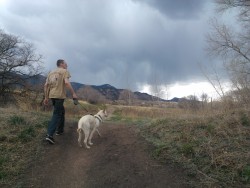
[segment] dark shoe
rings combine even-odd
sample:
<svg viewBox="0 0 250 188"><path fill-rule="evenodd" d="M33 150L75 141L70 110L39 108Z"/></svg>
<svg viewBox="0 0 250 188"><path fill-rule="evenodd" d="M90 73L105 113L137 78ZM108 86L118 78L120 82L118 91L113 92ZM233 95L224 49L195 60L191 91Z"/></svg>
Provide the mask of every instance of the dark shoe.
<svg viewBox="0 0 250 188"><path fill-rule="evenodd" d="M65 132L56 132L57 137L59 135L61 135Z"/></svg>
<svg viewBox="0 0 250 188"><path fill-rule="evenodd" d="M47 135L45 139L47 140L45 141L47 141L51 144L55 144L55 142L53 138L53 137Z"/></svg>

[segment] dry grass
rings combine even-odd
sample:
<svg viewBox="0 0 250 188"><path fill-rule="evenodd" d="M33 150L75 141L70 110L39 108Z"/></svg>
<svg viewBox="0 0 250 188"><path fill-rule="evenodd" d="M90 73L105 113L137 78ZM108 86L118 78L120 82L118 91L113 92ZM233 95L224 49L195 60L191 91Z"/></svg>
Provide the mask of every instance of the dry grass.
<svg viewBox="0 0 250 188"><path fill-rule="evenodd" d="M18 104L22 106L18 108L15 106L10 106L7 108L0 108L0 187L4 186L5 187L21 187L22 185L20 178L24 171L32 162L37 160L43 150L42 142L46 133L47 127L52 114L52 108L51 104L44 108L39 106L39 104L35 103L24 104L21 99ZM102 105L98 106L89 104L83 101L79 101L82 105L74 105L72 100L68 99L65 102L66 119L66 123L70 123L75 122L83 115L92 113L93 114L97 113L99 109L103 109L105 107Z"/></svg>
<svg viewBox="0 0 250 188"><path fill-rule="evenodd" d="M12 187L17 184L17 179L19 176L31 161L33 159L37 157L40 151L41 141L41 136L44 136L45 130L47 126L48 121L48 117L46 114L34 112L20 111L14 108L0 108L0 186Z"/></svg>
<svg viewBox="0 0 250 188"><path fill-rule="evenodd" d="M169 117L173 117L173 118L177 116L181 113L181 109L177 108L164 108L150 107L130 106L109 106L108 108L112 109L113 118L110 118L114 120L125 121L131 121L131 122L139 120L152 121L152 119L158 119L166 116Z"/></svg>
<svg viewBox="0 0 250 188"><path fill-rule="evenodd" d="M240 110L221 112L200 111L196 113L175 108L137 107L127 106L107 106L108 112L113 114L110 120L117 121L124 121L129 124L140 125L139 127L143 136L155 145L155 149L152 153L154 157L163 162L171 161L177 163L186 169L187 173L190 177L190 182L193 187L250 187L250 111ZM17 182L17 178L27 166L31 159L38 156L41 149L41 140L46 131L47 125L51 115L51 109L49 106L44 112L19 110L12 108L0 109L0 185L6 185L10 187ZM82 106L73 104L72 100L65 100L65 106L67 119L74 119L74 121L83 115L91 113L95 114L101 106L96 106L80 101Z"/></svg>
<svg viewBox="0 0 250 188"><path fill-rule="evenodd" d="M113 120L128 121L138 125L139 123L142 135L150 142L154 144L156 148L153 152L153 156L164 163L171 161L176 163L186 169L187 173L190 177L190 184L195 187L250 187L250 111L240 110L230 110L218 112L204 111L199 111L195 113L191 111L185 111L180 109L168 108L130 107L125 107L121 106L115 108Z"/></svg>
<svg viewBox="0 0 250 188"><path fill-rule="evenodd" d="M188 174L197 178L201 183L194 182L197 187L227 187L240 186L242 187L249 183L250 177L249 173L250 161L250 151L249 147L250 143L250 127L242 124L241 114L218 114L211 116L200 116L188 118L179 117L178 119L166 118L156 121L144 129L144 135L156 144L157 148L154 153L155 157L163 161L169 160L170 159L182 165L188 170Z"/></svg>

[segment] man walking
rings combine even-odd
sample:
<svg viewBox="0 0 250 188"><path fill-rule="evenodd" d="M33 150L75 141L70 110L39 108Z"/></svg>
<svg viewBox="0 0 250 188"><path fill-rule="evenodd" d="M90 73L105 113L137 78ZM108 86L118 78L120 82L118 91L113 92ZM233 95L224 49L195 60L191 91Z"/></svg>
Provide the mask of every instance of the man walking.
<svg viewBox="0 0 250 188"><path fill-rule="evenodd" d="M76 94L69 81L70 75L70 74L67 70L67 64L64 60L60 59L57 62L57 69L49 73L44 86L44 91L45 95L44 104L47 105L50 98L51 100L54 108L52 117L50 122L49 122L46 139L50 144L54 144L55 142L53 136L56 131L56 135L60 135L63 134L64 130L65 112L64 106L63 104L66 97L66 88L68 88L69 89L71 93L73 98L78 98Z"/></svg>

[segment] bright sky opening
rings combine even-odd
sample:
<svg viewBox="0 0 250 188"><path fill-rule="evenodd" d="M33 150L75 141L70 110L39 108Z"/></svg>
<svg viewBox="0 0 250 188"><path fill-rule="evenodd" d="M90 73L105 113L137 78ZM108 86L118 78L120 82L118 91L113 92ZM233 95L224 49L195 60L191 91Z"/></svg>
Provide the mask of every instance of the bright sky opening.
<svg viewBox="0 0 250 188"><path fill-rule="evenodd" d="M190 95L194 95L200 98L202 94L206 94L211 98L218 98L219 96L216 92L212 85L208 82L195 82L193 83L185 83L187 84L182 83L178 83L170 85L164 88L164 86L163 85L162 93L160 93L160 97L164 99L170 100L175 97L182 98L182 97L186 97ZM144 85L141 91L142 92L148 93L153 95L153 94L150 90L150 86L148 85Z"/></svg>

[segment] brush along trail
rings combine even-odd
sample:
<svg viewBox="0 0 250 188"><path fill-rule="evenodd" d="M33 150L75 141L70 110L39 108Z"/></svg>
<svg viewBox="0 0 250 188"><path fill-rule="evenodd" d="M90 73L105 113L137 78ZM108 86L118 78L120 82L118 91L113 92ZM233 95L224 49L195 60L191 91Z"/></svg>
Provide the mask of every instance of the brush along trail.
<svg viewBox="0 0 250 188"><path fill-rule="evenodd" d="M138 131L135 127L117 123L106 122L99 127L101 138L95 133L92 140L94 145L89 149L79 147L78 143L77 125L68 123L65 127L65 133L59 136L55 136L56 145L50 145L45 142L42 144L43 151L39 157L39 161L33 162L27 171L24 176L25 187L58 188L126 188L165 188L169 187L174 188L176 187L181 188L188 187L185 176L181 169L175 167L169 163L162 164L154 160L150 155L152 148L143 138L138 135Z"/></svg>

